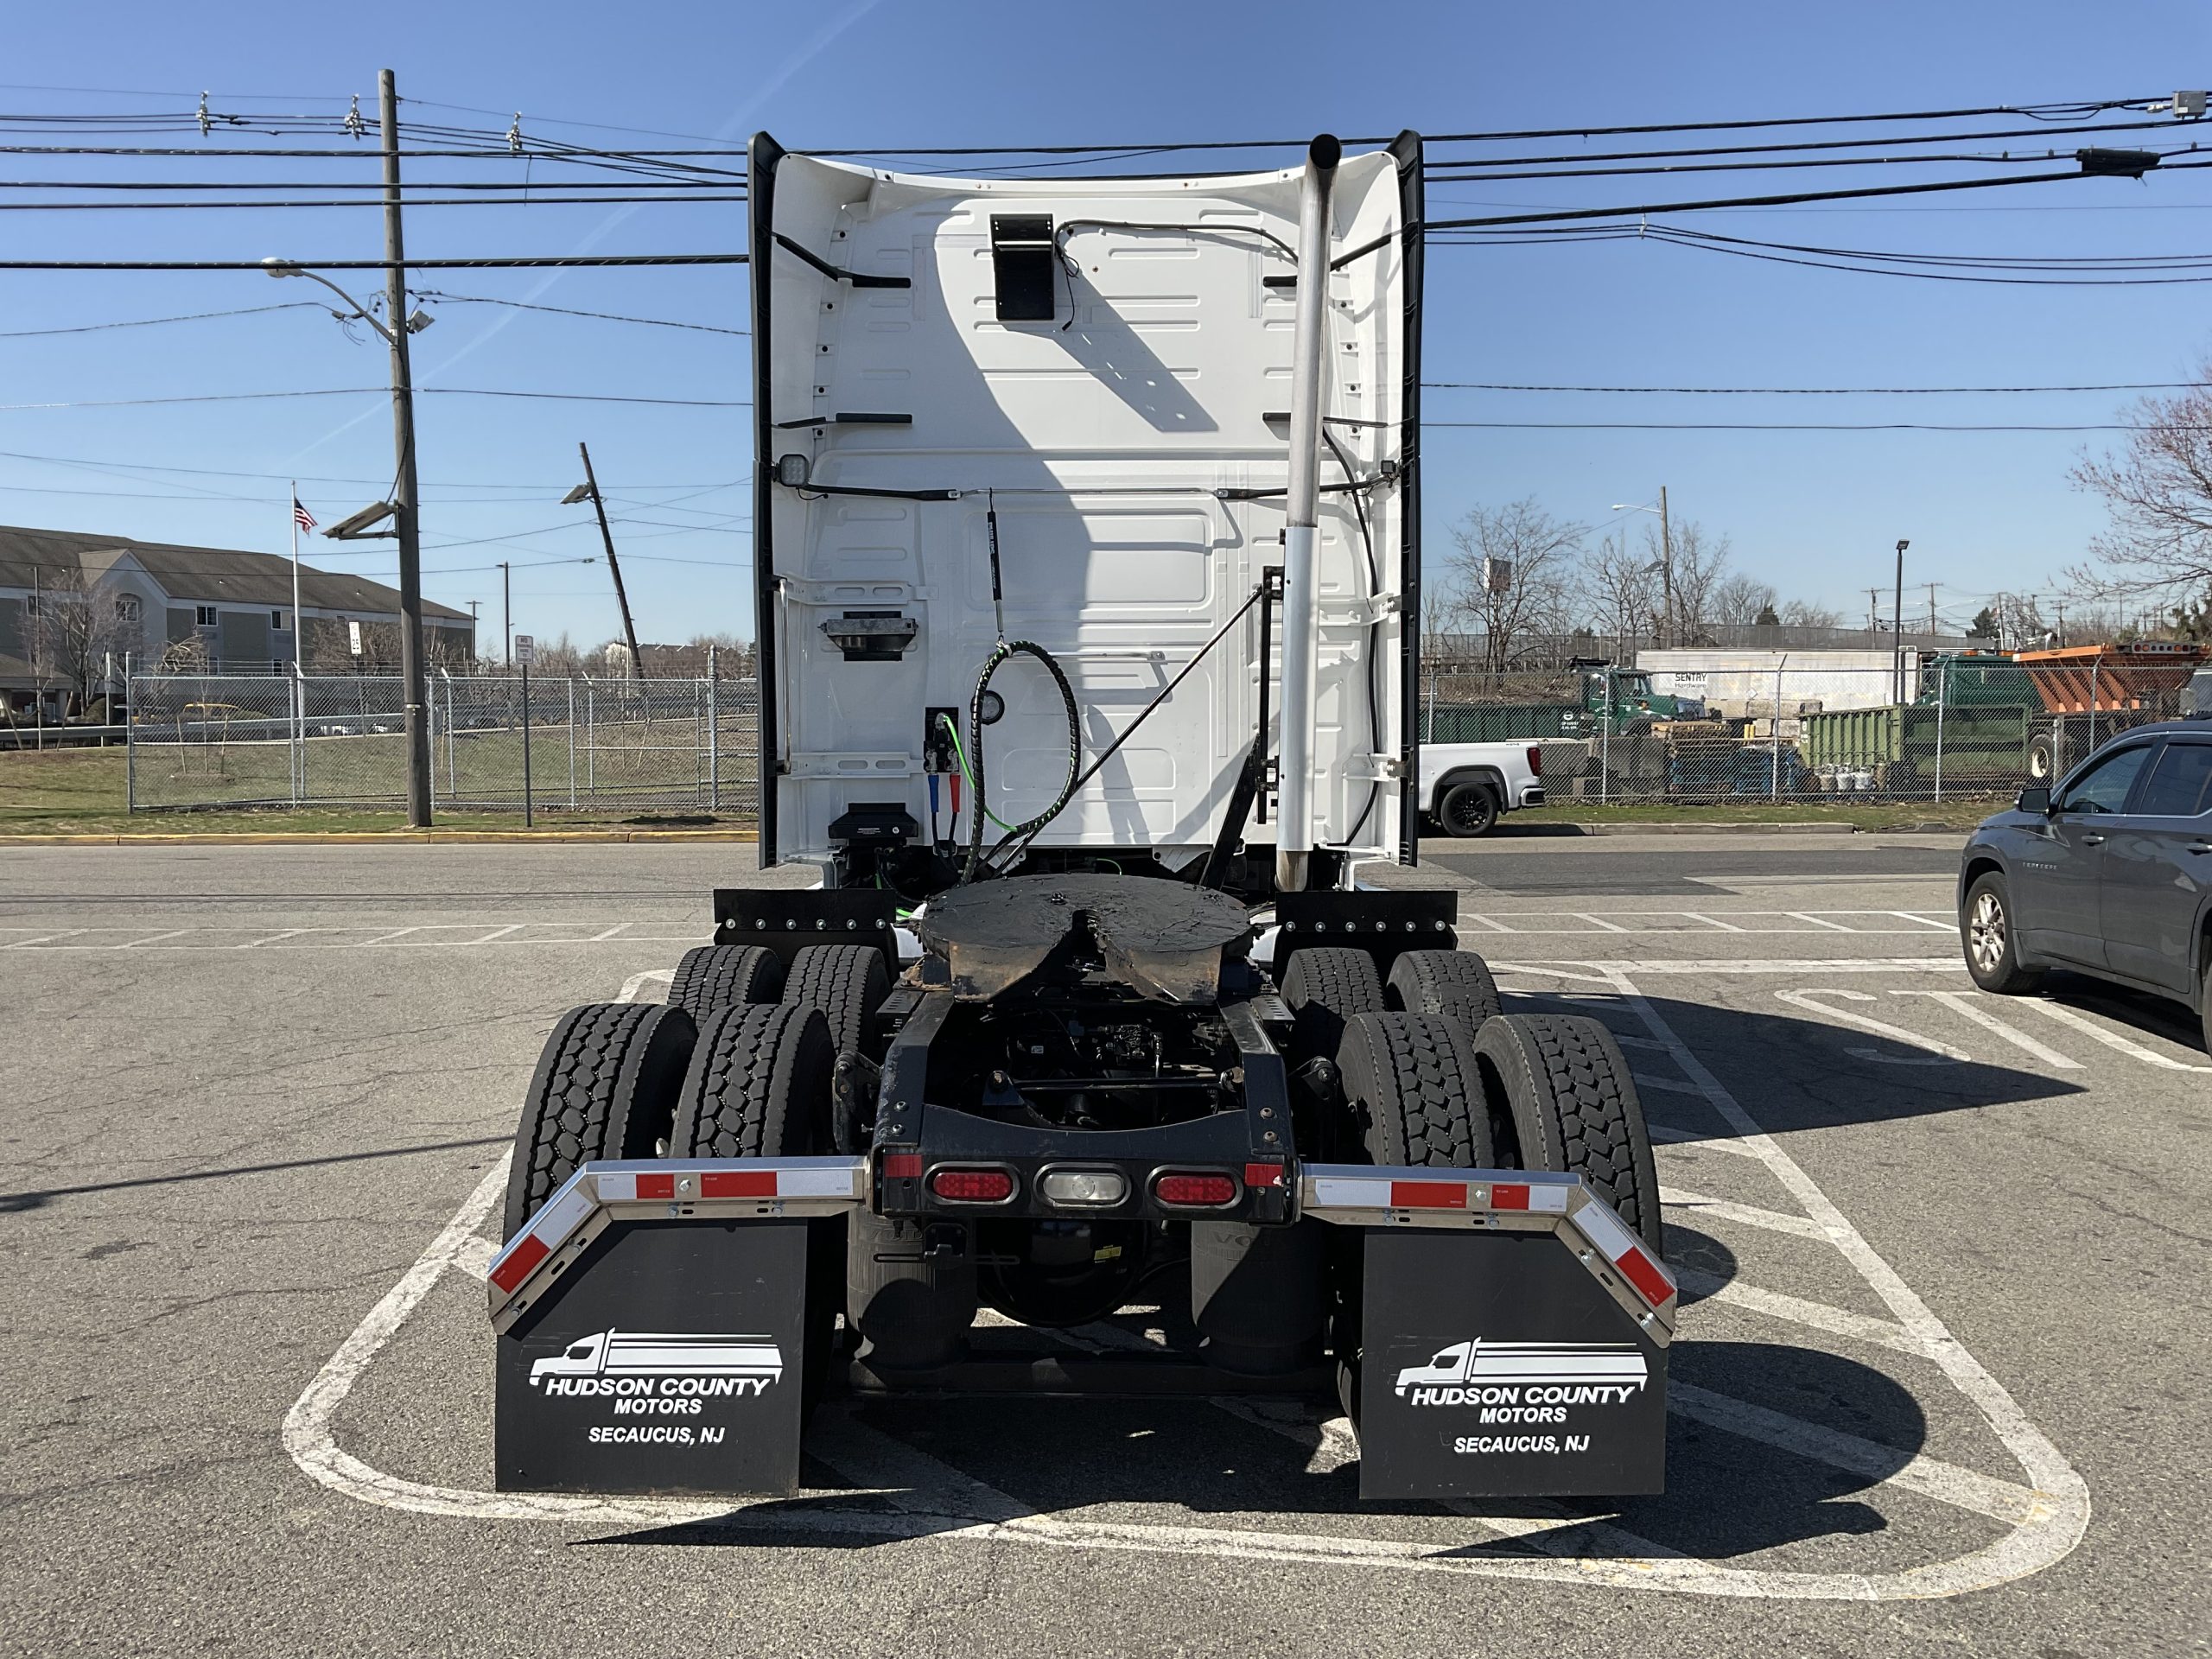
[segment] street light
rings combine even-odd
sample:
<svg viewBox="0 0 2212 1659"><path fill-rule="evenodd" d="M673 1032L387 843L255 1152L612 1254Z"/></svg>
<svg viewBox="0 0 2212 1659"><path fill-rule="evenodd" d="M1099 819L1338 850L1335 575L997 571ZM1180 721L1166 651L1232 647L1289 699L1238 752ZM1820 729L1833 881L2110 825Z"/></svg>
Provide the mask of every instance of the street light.
<svg viewBox="0 0 2212 1659"><path fill-rule="evenodd" d="M1673 618L1671 568L1671 539L1667 488L1661 485L1656 505L1614 504L1611 510L1618 513L1634 512L1655 512L1662 520L1662 558L1658 568L1662 575L1665 619L1660 644L1662 648L1670 644Z"/></svg>
<svg viewBox="0 0 2212 1659"><path fill-rule="evenodd" d="M588 499L594 505L613 584L629 658L627 678L642 678L641 657L603 499L598 488L587 444L579 442L580 454L586 480L563 496L561 505L576 505Z"/></svg>
<svg viewBox="0 0 2212 1659"><path fill-rule="evenodd" d="M1902 594L1904 558L1910 542L1902 538L1896 543L1896 582L1893 601L1893 702L1901 706L1904 701L1904 651L1902 629Z"/></svg>
<svg viewBox="0 0 2212 1659"><path fill-rule="evenodd" d="M398 542L401 677L407 752L407 821L410 828L427 828L430 824L432 794L427 707L428 690L423 660L417 473L408 340L429 324L428 313L406 308L404 260L395 207L387 223L387 251L391 267L386 309L397 326L381 321L337 283L294 260L271 256L260 262L271 278L304 277L321 284L344 302L346 310L334 315L365 321L390 348L396 468L391 499L351 516L325 533L340 539L358 539L365 535L390 535ZM389 71L379 76L385 100L388 200L397 203L397 100ZM392 524L388 531L371 528L388 517Z"/></svg>

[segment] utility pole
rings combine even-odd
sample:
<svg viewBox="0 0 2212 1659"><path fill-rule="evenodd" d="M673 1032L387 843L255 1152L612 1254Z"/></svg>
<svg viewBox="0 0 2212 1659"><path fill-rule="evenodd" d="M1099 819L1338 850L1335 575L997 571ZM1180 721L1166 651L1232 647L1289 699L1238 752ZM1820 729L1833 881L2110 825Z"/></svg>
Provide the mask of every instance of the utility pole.
<svg viewBox="0 0 2212 1659"><path fill-rule="evenodd" d="M1929 592L1929 633L1931 639L1937 635L1939 626L1936 596L1937 583L1932 582L1927 584Z"/></svg>
<svg viewBox="0 0 2212 1659"><path fill-rule="evenodd" d="M630 660L629 678L642 678L642 660L603 499L599 492L587 445L580 441L579 448L586 475L586 487L594 505L613 583Z"/></svg>
<svg viewBox="0 0 2212 1659"><path fill-rule="evenodd" d="M1667 486L1662 484L1659 490L1659 503L1662 535L1662 573L1665 621L1662 644L1662 648L1673 645L1674 626L1671 542Z"/></svg>
<svg viewBox="0 0 2212 1659"><path fill-rule="evenodd" d="M1909 540L1899 539L1896 544L1896 581L1893 607L1893 623L1895 632L1893 642L1893 702L1901 705L1904 701L1904 648L1902 627L1902 594L1904 558L1909 545Z"/></svg>
<svg viewBox="0 0 2212 1659"><path fill-rule="evenodd" d="M512 671L513 664L511 581L512 566L510 562L498 562L498 567L502 572L504 651L503 661L505 667Z"/></svg>
<svg viewBox="0 0 2212 1659"><path fill-rule="evenodd" d="M398 105L394 72L385 68L378 73L387 272L387 332L391 347L394 436L398 461L392 505L398 550L401 626L401 664L408 770L408 822L410 828L427 828L431 823L431 777L423 656L417 474L409 344L407 286L403 231Z"/></svg>
<svg viewBox="0 0 2212 1659"><path fill-rule="evenodd" d="M1869 630L1868 646L1871 652L1877 644L1878 628L1878 588L1869 587Z"/></svg>

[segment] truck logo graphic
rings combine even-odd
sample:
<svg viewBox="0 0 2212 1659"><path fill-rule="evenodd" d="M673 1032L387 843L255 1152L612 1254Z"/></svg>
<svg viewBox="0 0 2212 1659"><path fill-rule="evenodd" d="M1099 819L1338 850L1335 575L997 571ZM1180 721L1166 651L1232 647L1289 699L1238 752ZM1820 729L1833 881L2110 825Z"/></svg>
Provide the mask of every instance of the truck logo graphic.
<svg viewBox="0 0 2212 1659"><path fill-rule="evenodd" d="M549 1394L759 1394L783 1377L784 1363L779 1345L766 1336L635 1332L611 1329L572 1342L562 1352L536 1360L529 1381ZM676 1379L734 1379L725 1386L709 1386L708 1382L677 1382Z"/></svg>
<svg viewBox="0 0 2212 1659"><path fill-rule="evenodd" d="M1545 1408L1549 1421L1549 1409L1577 1405L1622 1404L1643 1389L1649 1376L1646 1362L1637 1344L1625 1343L1507 1343L1477 1338L1457 1343L1438 1350L1427 1362L1400 1370L1395 1392L1413 1405L1474 1405L1525 1412L1529 1408Z"/></svg>

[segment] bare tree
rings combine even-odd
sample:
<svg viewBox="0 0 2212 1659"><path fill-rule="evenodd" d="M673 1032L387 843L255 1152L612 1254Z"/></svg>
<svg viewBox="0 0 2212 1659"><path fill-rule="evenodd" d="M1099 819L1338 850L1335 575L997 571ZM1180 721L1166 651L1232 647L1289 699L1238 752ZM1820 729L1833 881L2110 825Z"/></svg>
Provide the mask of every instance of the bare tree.
<svg viewBox="0 0 2212 1659"><path fill-rule="evenodd" d="M1450 531L1455 550L1446 557L1446 587L1456 615L1484 636L1484 671L1495 676L1514 664L1536 634L1563 632L1570 610L1571 576L1586 527L1554 518L1529 497L1497 508L1471 508Z"/></svg>
<svg viewBox="0 0 2212 1659"><path fill-rule="evenodd" d="M1841 613L1831 607L1801 600L1790 600L1782 605L1778 613L1780 622L1786 626L1809 628L1835 629L1842 625Z"/></svg>
<svg viewBox="0 0 2212 1659"><path fill-rule="evenodd" d="M80 566L72 563L43 569L27 633L32 664L41 678L51 677L66 683L79 709L92 702L93 685L105 676L109 660L143 649L143 625L136 610L139 601L106 577L89 581Z"/></svg>
<svg viewBox="0 0 2212 1659"><path fill-rule="evenodd" d="M1583 556L1578 575L1581 602L1599 635L1610 637L1616 658L1630 656L1635 643L1654 631L1661 602L1661 582L1653 563L1640 551L1631 550L1625 535L1602 541Z"/></svg>
<svg viewBox="0 0 2212 1659"><path fill-rule="evenodd" d="M1779 622L1775 608L1778 596L1776 588L1745 573L1729 575L1713 585L1709 599L1710 622L1731 626L1751 626L1765 621Z"/></svg>
<svg viewBox="0 0 2212 1659"><path fill-rule="evenodd" d="M1727 537L1709 537L1695 520L1675 520L1672 531L1671 584L1672 615L1664 620L1663 643L1677 645L1696 644L1713 617L1714 594L1724 577L1732 551ZM1663 556L1657 528L1646 527L1647 551L1655 561Z"/></svg>
<svg viewBox="0 0 2212 1659"><path fill-rule="evenodd" d="M2067 571L2068 579L2090 595L2138 595L2174 606L2212 583L2212 385L2199 384L2172 396L2145 396L2131 410L2133 429L2117 454L2080 458L2069 474L2075 486L2103 498L2112 515L2112 524L2091 543L2092 562ZM2212 360L2196 372L2199 383L2212 380Z"/></svg>

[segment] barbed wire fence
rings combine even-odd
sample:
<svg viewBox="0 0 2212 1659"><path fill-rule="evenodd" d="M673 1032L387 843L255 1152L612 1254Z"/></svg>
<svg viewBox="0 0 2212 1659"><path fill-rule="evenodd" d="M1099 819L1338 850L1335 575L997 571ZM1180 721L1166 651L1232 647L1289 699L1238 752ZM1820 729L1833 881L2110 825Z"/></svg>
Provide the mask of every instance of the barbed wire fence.
<svg viewBox="0 0 2212 1659"><path fill-rule="evenodd" d="M434 806L442 809L520 810L527 797L537 811L675 810L725 817L752 816L758 802L758 684L715 676L640 679L435 674L430 678L429 718ZM132 812L214 808L321 806L398 807L405 802L406 752L401 682L396 675L301 676L133 675L130 681L127 804Z"/></svg>

